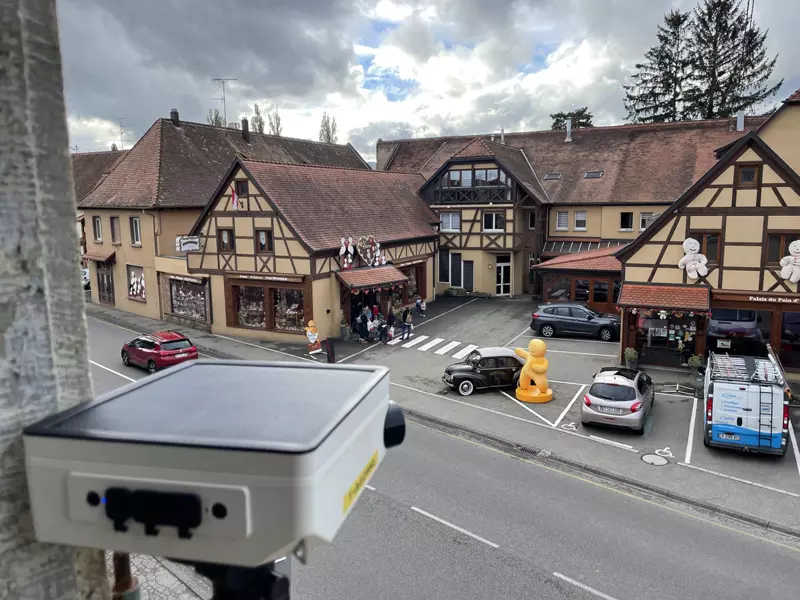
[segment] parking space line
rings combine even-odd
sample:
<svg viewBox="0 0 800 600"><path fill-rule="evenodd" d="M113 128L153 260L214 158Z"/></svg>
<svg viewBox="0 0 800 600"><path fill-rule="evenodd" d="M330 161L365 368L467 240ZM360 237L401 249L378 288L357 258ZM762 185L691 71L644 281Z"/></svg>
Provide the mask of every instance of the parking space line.
<svg viewBox="0 0 800 600"><path fill-rule="evenodd" d="M497 390L504 395L516 403L524 409L528 411L537 417L550 426L554 427L553 423L539 414L535 411L507 393L501 390Z"/></svg>
<svg viewBox="0 0 800 600"><path fill-rule="evenodd" d="M619 342L616 341L612 342L608 342L600 340L587 339L581 338L548 338L551 340L556 341L563 341L568 342L573 341L577 342L581 344L587 343L602 344L610 345L619 346ZM549 339L547 338L542 338L542 336L532 335L521 335L517 337L533 338L544 339Z"/></svg>
<svg viewBox="0 0 800 600"><path fill-rule="evenodd" d="M598 597L604 600L616 600L615 598L588 586L580 582L565 576L557 572L554 572L553 575L557 578L569 583L574 586Z"/></svg>
<svg viewBox="0 0 800 600"><path fill-rule="evenodd" d="M118 376L131 382L137 381L136 380L123 374L118 372L103 365L94 361L90 360L89 362L93 365Z"/></svg>
<svg viewBox="0 0 800 600"><path fill-rule="evenodd" d="M698 401L697 397L693 397L693 402L692 411L690 421L688 437L686 450L684 462L688 465L691 463L691 456L693 445L693 433L695 426L696 417Z"/></svg>
<svg viewBox="0 0 800 600"><path fill-rule="evenodd" d="M439 355L443 355L447 353L453 349L457 346L461 344L459 341L452 341L447 344L441 348L435 351L435 354Z"/></svg>
<svg viewBox="0 0 800 600"><path fill-rule="evenodd" d="M417 337L413 339L402 345L403 348L410 348L418 344L427 339L430 336L426 336L422 335Z"/></svg>
<svg viewBox="0 0 800 600"><path fill-rule="evenodd" d="M790 439L794 454L798 471L798 474L800 474L800 453L798 450L798 446L791 420L788 423L789 429L789 433Z"/></svg>
<svg viewBox="0 0 800 600"><path fill-rule="evenodd" d="M451 357L457 360L460 360L464 358L469 355L473 351L479 347L476 345L469 345L464 348Z"/></svg>
<svg viewBox="0 0 800 600"><path fill-rule="evenodd" d="M410 509L437 522L453 529L476 540L481 542L495 549L499 548L498 545L467 530L453 524L421 509L412 505Z"/></svg>
<svg viewBox="0 0 800 600"><path fill-rule="evenodd" d="M694 465L689 464L679 461L678 465L702 472L749 485L760 488L765 489L791 497L800 498L800 494L748 480Z"/></svg>
<svg viewBox="0 0 800 600"><path fill-rule="evenodd" d="M530 331L530 327L526 327L523 331L507 342L504 346L507 346L515 341L520 337L524 335L526 332ZM535 336L531 336L529 337L533 337Z"/></svg>
<svg viewBox="0 0 800 600"><path fill-rule="evenodd" d="M588 435L589 438L599 442L621 448L626 450L630 450L638 452L630 445L610 440L598 436L592 435Z"/></svg>
<svg viewBox="0 0 800 600"><path fill-rule="evenodd" d="M442 338L434 338L434 339L419 347L418 350L423 351L429 350L445 340Z"/></svg>
<svg viewBox="0 0 800 600"><path fill-rule="evenodd" d="M567 406L560 415L553 425L554 428L558 426L561 421L565 416L586 387L587 386L583 385L579 389L574 396Z"/></svg>
<svg viewBox="0 0 800 600"><path fill-rule="evenodd" d="M366 484L365 483L365 488L371 491L375 491L375 488L373 486Z"/></svg>

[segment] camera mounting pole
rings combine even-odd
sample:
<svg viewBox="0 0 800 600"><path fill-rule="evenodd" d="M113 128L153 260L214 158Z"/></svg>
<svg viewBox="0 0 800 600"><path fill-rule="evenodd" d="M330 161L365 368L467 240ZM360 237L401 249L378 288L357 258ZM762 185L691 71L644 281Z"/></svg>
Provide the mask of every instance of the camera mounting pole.
<svg viewBox="0 0 800 600"><path fill-rule="evenodd" d="M203 563L186 563L191 565L199 575L207 578L212 582L213 588L212 600L290 600L290 582L288 577L275 571L275 563L269 563L256 567L242 567L226 565Z"/></svg>

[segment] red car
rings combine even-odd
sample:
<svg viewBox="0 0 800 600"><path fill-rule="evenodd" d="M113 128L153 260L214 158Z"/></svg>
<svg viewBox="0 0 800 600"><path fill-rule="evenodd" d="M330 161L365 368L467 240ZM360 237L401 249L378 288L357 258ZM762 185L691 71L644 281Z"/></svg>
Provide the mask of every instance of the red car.
<svg viewBox="0 0 800 600"><path fill-rule="evenodd" d="M188 338L178 333L170 331L162 331L146 335L142 335L122 346L121 357L124 365L134 365L146 368L152 374L158 370L172 366L188 360L198 359L198 353L197 349Z"/></svg>

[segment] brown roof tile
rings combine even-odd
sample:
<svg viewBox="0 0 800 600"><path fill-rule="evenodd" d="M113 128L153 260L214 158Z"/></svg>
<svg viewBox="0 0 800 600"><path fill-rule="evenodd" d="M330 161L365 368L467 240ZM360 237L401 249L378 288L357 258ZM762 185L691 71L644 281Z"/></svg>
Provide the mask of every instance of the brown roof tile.
<svg viewBox="0 0 800 600"><path fill-rule="evenodd" d="M619 202L642 203L671 203L715 162L714 150L742 136L742 132L735 131L735 119L628 125L577 129L573 131L572 142L565 142L564 130L505 134L505 145L522 149L536 173L543 175L552 172L562 172L561 179L540 182L551 201L558 204L611 203ZM429 177L476 136L455 136L457 137L380 141L378 145L396 148L387 170L418 171L424 166L423 176ZM752 130L765 121L765 117L746 117L745 131ZM601 169L604 175L598 179L584 179L584 173ZM445 143L451 152L445 152Z"/></svg>
<svg viewBox="0 0 800 600"><path fill-rule="evenodd" d="M490 148L481 138L476 137L460 151L455 154L453 158L462 158L485 157L494 156L494 152Z"/></svg>
<svg viewBox="0 0 800 600"><path fill-rule="evenodd" d="M99 152L88 152L71 154L75 195L78 202L89 194L127 153L127 151L103 151Z"/></svg>
<svg viewBox="0 0 800 600"><path fill-rule="evenodd" d="M430 224L438 222L438 218L418 195L418 189L425 180L418 174L388 173L375 171L292 165L250 161L241 162L263 191L305 243L314 251L339 248L341 237L358 237L372 234L381 243L424 237L435 237L436 233Z"/></svg>
<svg viewBox="0 0 800 600"><path fill-rule="evenodd" d="M785 100L786 103L789 103L800 102L800 89L798 89Z"/></svg>
<svg viewBox="0 0 800 600"><path fill-rule="evenodd" d="M158 119L120 162L111 174L80 203L81 208L125 207L140 208L194 208L203 207L235 158L270 161L277 163L317 165L369 170L369 167L351 145L328 144L306 140L273 136L251 132L249 142L245 141L240 130L187 122L182 122L178 127L169 119Z"/></svg>
<svg viewBox="0 0 800 600"><path fill-rule="evenodd" d="M710 304L710 287L703 285L666 285L624 282L620 294L617 304L623 307L630 307L660 309L679 309L699 311L708 311Z"/></svg>
<svg viewBox="0 0 800 600"><path fill-rule="evenodd" d="M365 267L351 270L337 271L338 278L350 289L361 289L407 282L409 278L393 266L387 265L376 267Z"/></svg>
<svg viewBox="0 0 800 600"><path fill-rule="evenodd" d="M577 271L621 272L622 268L621 262L613 255L619 250L619 246L612 246L604 248L573 253L557 257L546 261L536 266L537 269L546 270Z"/></svg>

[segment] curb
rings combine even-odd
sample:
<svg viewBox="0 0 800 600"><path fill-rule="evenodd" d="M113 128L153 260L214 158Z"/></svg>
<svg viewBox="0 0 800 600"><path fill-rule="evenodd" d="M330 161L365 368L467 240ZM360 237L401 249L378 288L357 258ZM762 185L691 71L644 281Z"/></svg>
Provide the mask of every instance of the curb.
<svg viewBox="0 0 800 600"><path fill-rule="evenodd" d="M455 432L463 437L471 437L505 451L522 458L533 458L547 462L552 462L582 472L590 473L603 478L621 483L635 489L648 492L671 500L680 502L700 509L795 538L800 540L800 530L728 509L656 486L641 482L600 468L559 456L548 450L517 443L498 436L486 433L425 414L416 410L403 407L399 405L411 420L445 432Z"/></svg>

